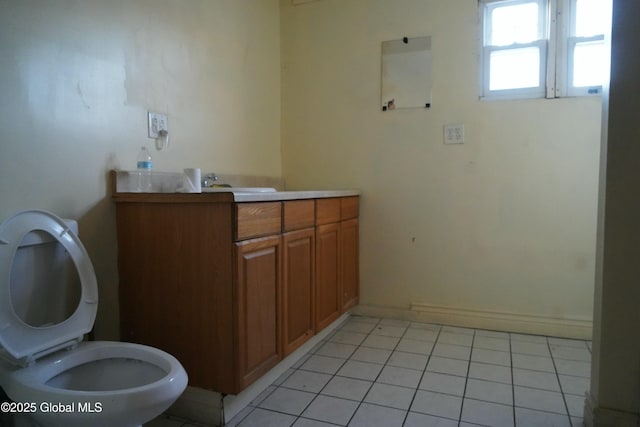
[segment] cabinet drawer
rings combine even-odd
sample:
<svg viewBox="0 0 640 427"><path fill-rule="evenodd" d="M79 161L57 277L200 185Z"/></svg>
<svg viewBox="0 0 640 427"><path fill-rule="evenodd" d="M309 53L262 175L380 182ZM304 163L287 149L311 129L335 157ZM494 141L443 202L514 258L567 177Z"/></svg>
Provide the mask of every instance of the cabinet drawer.
<svg viewBox="0 0 640 427"><path fill-rule="evenodd" d="M341 198L341 203L340 216L341 220L356 218L359 216L359 196L354 196L352 197L347 197Z"/></svg>
<svg viewBox="0 0 640 427"><path fill-rule="evenodd" d="M235 240L243 240L251 238L279 234L281 231L281 202L269 202L267 203L240 203L236 204L236 221Z"/></svg>
<svg viewBox="0 0 640 427"><path fill-rule="evenodd" d="M295 201L287 201L283 203L283 231L285 232L313 227L315 222L315 207L314 200L297 200Z"/></svg>
<svg viewBox="0 0 640 427"><path fill-rule="evenodd" d="M319 225L333 223L340 221L340 213L341 207L340 198L325 198L323 199L316 199L316 224Z"/></svg>

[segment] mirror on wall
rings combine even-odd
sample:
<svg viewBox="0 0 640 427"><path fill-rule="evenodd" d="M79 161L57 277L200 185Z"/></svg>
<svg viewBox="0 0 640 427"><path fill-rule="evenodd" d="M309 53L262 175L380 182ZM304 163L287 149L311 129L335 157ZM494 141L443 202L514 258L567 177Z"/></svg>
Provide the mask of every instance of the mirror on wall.
<svg viewBox="0 0 640 427"><path fill-rule="evenodd" d="M386 41L382 43L382 91L381 102L383 111L410 108L430 108L431 102L432 73L431 68L431 37L423 37L411 38L405 37L399 40Z"/></svg>

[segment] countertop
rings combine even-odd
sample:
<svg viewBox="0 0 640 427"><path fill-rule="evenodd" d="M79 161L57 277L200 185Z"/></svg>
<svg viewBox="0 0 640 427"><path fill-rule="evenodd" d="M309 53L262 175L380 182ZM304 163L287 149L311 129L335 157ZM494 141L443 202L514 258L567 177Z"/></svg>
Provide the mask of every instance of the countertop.
<svg viewBox="0 0 640 427"><path fill-rule="evenodd" d="M223 191L208 193L150 193L112 192L112 201L120 203L202 203L239 202L256 202L277 201L324 198L356 196L360 195L360 190L307 190L305 191L286 191L264 192L243 192Z"/></svg>

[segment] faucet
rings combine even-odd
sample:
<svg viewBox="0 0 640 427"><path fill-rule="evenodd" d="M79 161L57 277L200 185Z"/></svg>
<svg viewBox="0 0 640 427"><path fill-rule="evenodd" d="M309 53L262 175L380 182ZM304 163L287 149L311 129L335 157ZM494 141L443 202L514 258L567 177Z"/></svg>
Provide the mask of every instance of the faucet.
<svg viewBox="0 0 640 427"><path fill-rule="evenodd" d="M206 188L208 187L212 187L214 184L218 179L217 175L214 173L207 173L202 179L201 185Z"/></svg>

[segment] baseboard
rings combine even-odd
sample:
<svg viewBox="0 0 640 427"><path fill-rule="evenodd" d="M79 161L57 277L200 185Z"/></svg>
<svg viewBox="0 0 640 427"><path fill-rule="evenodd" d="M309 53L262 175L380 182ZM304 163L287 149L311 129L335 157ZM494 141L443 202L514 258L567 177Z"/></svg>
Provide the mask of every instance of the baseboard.
<svg viewBox="0 0 640 427"><path fill-rule="evenodd" d="M353 309L353 313L364 315L382 317L389 317L420 322L434 323L473 328L551 336L590 340L592 336L592 318L573 316L554 317L542 315L495 311L456 307L443 306L421 303L412 303L409 309L374 306L361 304Z"/></svg>
<svg viewBox="0 0 640 427"><path fill-rule="evenodd" d="M585 402L584 414L584 425L587 427L636 427L640 426L640 414L624 412L606 408L598 407L594 401L592 396L588 395Z"/></svg>

